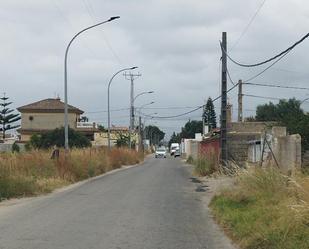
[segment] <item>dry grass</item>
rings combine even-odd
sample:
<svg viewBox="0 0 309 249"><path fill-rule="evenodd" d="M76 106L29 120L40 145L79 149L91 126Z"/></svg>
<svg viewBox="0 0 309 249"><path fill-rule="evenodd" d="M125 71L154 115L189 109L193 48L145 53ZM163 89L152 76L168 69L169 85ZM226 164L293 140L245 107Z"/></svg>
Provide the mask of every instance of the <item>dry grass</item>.
<svg viewBox="0 0 309 249"><path fill-rule="evenodd" d="M104 149L80 149L72 150L66 158L63 151L60 152L60 156L58 160L54 160L50 159L51 155L51 151L35 151L24 153L4 153L0 154L0 200L13 197L30 196L50 192L56 188L101 174L114 169L119 168L123 165L130 165L138 163L143 160L143 156L134 151L126 149L115 149L111 151Z"/></svg>
<svg viewBox="0 0 309 249"><path fill-rule="evenodd" d="M219 166L216 154L214 153L209 153L205 155L198 155L200 156L196 159L195 159L191 156L188 157L187 162L188 163L194 165L194 173L199 176L205 176L210 175L219 170Z"/></svg>
<svg viewBox="0 0 309 249"><path fill-rule="evenodd" d="M309 177L300 173L292 178L281 174L277 169L262 169L258 168L250 172L240 174L236 186L232 189L224 191L213 199L210 206L219 222L225 227L230 235L240 244L241 248L252 249L305 249L309 248Z"/></svg>

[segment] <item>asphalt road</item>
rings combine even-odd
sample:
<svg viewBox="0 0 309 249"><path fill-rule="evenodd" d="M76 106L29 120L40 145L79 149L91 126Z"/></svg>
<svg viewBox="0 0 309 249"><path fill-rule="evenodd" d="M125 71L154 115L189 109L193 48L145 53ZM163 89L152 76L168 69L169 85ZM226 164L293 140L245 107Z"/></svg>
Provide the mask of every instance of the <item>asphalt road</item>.
<svg viewBox="0 0 309 249"><path fill-rule="evenodd" d="M93 248L104 249L203 249L234 248L221 239L225 237L215 227L200 196L206 193L196 191L197 185L192 179L187 166L181 163L179 159L170 158L164 159L158 159L150 158L143 165L120 171L67 190L49 195L19 202L14 205L0 205L0 249L56 249L60 248L71 249L89 249Z"/></svg>

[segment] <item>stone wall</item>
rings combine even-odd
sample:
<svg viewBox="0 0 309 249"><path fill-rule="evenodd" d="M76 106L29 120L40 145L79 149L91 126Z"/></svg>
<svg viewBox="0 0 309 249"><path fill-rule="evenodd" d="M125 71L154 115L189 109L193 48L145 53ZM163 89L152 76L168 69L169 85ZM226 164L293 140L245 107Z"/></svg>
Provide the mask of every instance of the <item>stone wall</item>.
<svg viewBox="0 0 309 249"><path fill-rule="evenodd" d="M228 156L229 160L233 160L235 161L242 166L244 166L246 161L248 160L248 155L249 141L256 140L260 140L261 138L261 134L239 133L228 133L228 144L227 142Z"/></svg>

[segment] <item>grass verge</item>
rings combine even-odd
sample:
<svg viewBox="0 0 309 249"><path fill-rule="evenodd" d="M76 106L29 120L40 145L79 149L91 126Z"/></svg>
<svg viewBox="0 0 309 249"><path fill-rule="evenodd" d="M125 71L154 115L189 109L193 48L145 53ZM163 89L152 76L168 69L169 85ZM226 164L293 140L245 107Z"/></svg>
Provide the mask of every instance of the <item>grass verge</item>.
<svg viewBox="0 0 309 249"><path fill-rule="evenodd" d="M51 151L35 151L24 153L4 153L0 154L0 201L4 199L15 197L32 196L44 193L48 193L57 188L82 180L105 173L111 170L119 168L123 165L131 165L139 163L143 160L143 155L132 150L115 148L110 151L103 149L72 149L66 159L63 151L61 151L59 159L51 159Z"/></svg>
<svg viewBox="0 0 309 249"><path fill-rule="evenodd" d="M226 230L231 237L238 242L241 248L250 249L305 249L309 248L309 176L301 174L292 178L284 176L274 169L256 169L252 172L240 175L235 188L226 190L212 199L210 206L217 220Z"/></svg>

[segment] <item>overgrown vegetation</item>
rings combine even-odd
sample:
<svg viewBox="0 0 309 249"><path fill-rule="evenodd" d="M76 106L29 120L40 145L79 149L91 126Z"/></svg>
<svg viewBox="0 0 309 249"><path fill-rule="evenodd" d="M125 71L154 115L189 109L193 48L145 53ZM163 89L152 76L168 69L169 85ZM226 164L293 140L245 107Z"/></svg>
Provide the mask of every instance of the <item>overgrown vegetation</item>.
<svg viewBox="0 0 309 249"><path fill-rule="evenodd" d="M240 244L241 248L250 249L305 249L309 248L309 175L299 175L292 178L283 175L275 169L259 169L260 168L240 176L235 187L231 189L223 191L220 195L214 197L210 205L216 218L226 229L231 236Z"/></svg>
<svg viewBox="0 0 309 249"><path fill-rule="evenodd" d="M33 151L25 153L4 153L0 154L0 200L14 197L31 196L50 192L56 188L98 175L102 174L113 169L119 168L123 165L130 165L135 164L143 160L143 156L132 150L115 148L110 151L103 149L78 149L72 150L66 158L62 150L58 159L51 160L51 151Z"/></svg>
<svg viewBox="0 0 309 249"><path fill-rule="evenodd" d="M198 175L199 176L205 176L210 175L217 171L218 169L218 163L214 155L215 154L211 154L207 155L201 156L196 159L195 159L191 156L188 157L187 162L188 163L194 165L194 173Z"/></svg>
<svg viewBox="0 0 309 249"><path fill-rule="evenodd" d="M63 127L61 128L57 128L51 131L38 135L35 134L31 136L29 143L27 145L27 150L28 148L39 149L47 149L53 147L51 146L64 147L64 129ZM73 129L69 128L69 135L70 139L69 142L69 146L72 148L79 148L90 147L91 143L89 139L82 134L78 132Z"/></svg>

